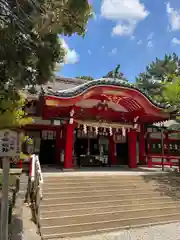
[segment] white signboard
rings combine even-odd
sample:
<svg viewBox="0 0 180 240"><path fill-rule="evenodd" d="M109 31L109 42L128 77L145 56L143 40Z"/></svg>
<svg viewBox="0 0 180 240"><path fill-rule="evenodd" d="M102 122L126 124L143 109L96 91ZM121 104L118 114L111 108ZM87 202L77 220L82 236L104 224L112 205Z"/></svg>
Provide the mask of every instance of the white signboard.
<svg viewBox="0 0 180 240"><path fill-rule="evenodd" d="M21 147L20 138L20 134L19 132L6 129L2 129L4 130L0 130L0 157L15 157L20 155Z"/></svg>
<svg viewBox="0 0 180 240"><path fill-rule="evenodd" d="M157 139L161 139L162 135L162 133L160 132L156 132L158 133L150 133L150 138ZM165 138L165 135L163 133L163 138Z"/></svg>

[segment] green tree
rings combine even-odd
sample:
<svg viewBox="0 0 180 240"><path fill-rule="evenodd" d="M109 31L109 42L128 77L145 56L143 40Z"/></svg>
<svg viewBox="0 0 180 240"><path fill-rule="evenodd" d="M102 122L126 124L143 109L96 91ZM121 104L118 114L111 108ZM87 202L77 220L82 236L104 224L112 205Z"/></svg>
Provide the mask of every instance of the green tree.
<svg viewBox="0 0 180 240"><path fill-rule="evenodd" d="M120 71L120 64L118 64L116 68L113 70L109 72L104 76L102 77L105 78L110 78L117 79L121 80L128 81L125 77L123 73L121 72Z"/></svg>
<svg viewBox="0 0 180 240"><path fill-rule="evenodd" d="M32 0L22 1L18 0L14 1L8 0L0 0L0 82L0 93L1 97L0 104L1 112L0 119L6 111L10 114L10 105L5 105L7 101L13 102L12 106L19 108L18 104L21 98L18 91L28 85L31 86L38 84L43 84L52 79L53 79L56 66L57 63L63 63L65 52L60 40L60 35L66 35L70 36L75 33L84 37L86 30L86 25L90 16L92 15L92 10L87 0L81 0L77 1L71 0L64 0L60 1L56 0Z"/></svg>
<svg viewBox="0 0 180 240"><path fill-rule="evenodd" d="M89 80L90 81L94 80L94 78L90 76L78 76L75 78L80 79Z"/></svg>
<svg viewBox="0 0 180 240"><path fill-rule="evenodd" d="M32 123L32 119L26 116L24 109L25 101L25 100L23 96L19 96L19 100L13 101L12 102L11 98L6 97L6 99L1 99L0 104L0 128L8 128L17 127Z"/></svg>
<svg viewBox="0 0 180 240"><path fill-rule="evenodd" d="M171 55L165 55L164 59L160 60L158 58L146 67L146 71L142 73L140 73L138 77L136 79L136 85L141 89L142 89L155 99L160 101L164 101L162 93L164 87L166 83L171 82L172 82L175 77L180 75L180 61L177 55L175 53Z"/></svg>
<svg viewBox="0 0 180 240"><path fill-rule="evenodd" d="M173 107L180 110L180 77L175 77L172 82L167 83L164 87L163 92L164 99Z"/></svg>
<svg viewBox="0 0 180 240"><path fill-rule="evenodd" d="M64 59L65 52L59 39L59 34L71 36L74 33L84 36L86 30L85 28L88 20L91 15L91 8L86 0L72 1L74 0L64 0L60 1L54 0L41 0L35 1L31 0L27 1L6 1L2 0L6 3L6 9L3 4L0 7L0 47L0 61L1 65L0 72L0 82L4 89L4 83L8 83L20 89L26 85L41 84L50 80L53 75L57 62L62 63Z"/></svg>

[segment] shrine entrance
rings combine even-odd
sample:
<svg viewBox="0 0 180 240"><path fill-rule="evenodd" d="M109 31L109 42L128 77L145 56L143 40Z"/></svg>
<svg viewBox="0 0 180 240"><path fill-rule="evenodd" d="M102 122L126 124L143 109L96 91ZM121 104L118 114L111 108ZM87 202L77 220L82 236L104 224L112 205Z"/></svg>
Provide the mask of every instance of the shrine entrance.
<svg viewBox="0 0 180 240"><path fill-rule="evenodd" d="M56 160L56 135L54 131L42 131L41 141L40 150L40 154L39 159L40 157L40 163L43 165L50 165L55 164Z"/></svg>
<svg viewBox="0 0 180 240"><path fill-rule="evenodd" d="M78 167L83 166L104 166L108 164L108 136L101 136L93 131L92 132L89 128L87 133L85 132L81 129L77 129L76 131L74 147L76 159L76 164Z"/></svg>
<svg viewBox="0 0 180 240"><path fill-rule="evenodd" d="M129 154L128 153L128 142L124 142L126 143L117 143L116 146L116 150L117 164L120 165L128 165Z"/></svg>
<svg viewBox="0 0 180 240"><path fill-rule="evenodd" d="M55 164L56 150L55 145L56 147L56 141L54 140L41 140L40 155L40 163L43 165L50 165Z"/></svg>
<svg viewBox="0 0 180 240"><path fill-rule="evenodd" d="M116 135L116 139L115 137L116 143L116 152L117 164L120 165L128 165L129 154L128 151L128 139L127 135L124 136L120 135Z"/></svg>

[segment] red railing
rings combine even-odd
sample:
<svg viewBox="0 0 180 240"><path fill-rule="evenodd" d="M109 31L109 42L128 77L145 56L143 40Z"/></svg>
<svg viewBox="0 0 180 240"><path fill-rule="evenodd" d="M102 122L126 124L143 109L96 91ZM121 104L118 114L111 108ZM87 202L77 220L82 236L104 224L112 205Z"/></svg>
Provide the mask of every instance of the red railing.
<svg viewBox="0 0 180 240"><path fill-rule="evenodd" d="M163 154L149 154L147 155L148 163L148 167L150 168L154 166L155 165L160 165L160 166L164 165L172 167L173 166L178 166L180 172L180 156L174 156L166 154L162 155ZM159 161L158 161L155 159L159 159Z"/></svg>

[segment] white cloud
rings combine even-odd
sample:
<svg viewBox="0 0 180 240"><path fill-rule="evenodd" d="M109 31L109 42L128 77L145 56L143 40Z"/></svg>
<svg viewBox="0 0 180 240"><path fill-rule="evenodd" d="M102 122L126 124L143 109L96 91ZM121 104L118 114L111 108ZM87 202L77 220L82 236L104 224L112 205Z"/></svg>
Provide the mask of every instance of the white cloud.
<svg viewBox="0 0 180 240"><path fill-rule="evenodd" d="M150 39L147 43L147 47L149 48L153 48L153 41L151 40Z"/></svg>
<svg viewBox="0 0 180 240"><path fill-rule="evenodd" d="M175 36L172 40L172 44L175 45L180 45L180 39L177 39Z"/></svg>
<svg viewBox="0 0 180 240"><path fill-rule="evenodd" d="M169 1L166 5L166 10L168 15L170 27L170 30L175 31L180 30L180 9L175 9L170 6L170 2Z"/></svg>
<svg viewBox="0 0 180 240"><path fill-rule="evenodd" d="M74 64L78 62L79 60L79 56L77 52L73 49L69 48L68 44L66 43L64 39L61 39L62 46L63 46L66 52L66 54L64 58L64 64Z"/></svg>
<svg viewBox="0 0 180 240"><path fill-rule="evenodd" d="M148 34L147 39L148 41L152 40L154 36L154 32L152 32Z"/></svg>
<svg viewBox="0 0 180 240"><path fill-rule="evenodd" d="M92 53L89 49L88 51L88 54L91 55L92 55Z"/></svg>
<svg viewBox="0 0 180 240"><path fill-rule="evenodd" d="M116 22L116 24L112 31L113 36L114 35L121 35L119 36L126 35L132 35L136 27L137 23L143 20L147 17L149 13L145 8L145 7L141 2L140 4L140 0L104 0L102 1L101 10L101 16L105 18L106 19L111 20Z"/></svg>
<svg viewBox="0 0 180 240"><path fill-rule="evenodd" d="M150 32L147 37L147 46L148 48L152 48L154 46L153 41L154 36L154 32Z"/></svg>
<svg viewBox="0 0 180 240"><path fill-rule="evenodd" d="M130 40L133 40L131 41L135 40L136 37L133 35L130 37Z"/></svg>
<svg viewBox="0 0 180 240"><path fill-rule="evenodd" d="M112 35L118 35L122 36L124 35L128 36L132 34L134 32L136 25L133 23L129 23L125 24L127 23L122 24L124 23L120 24L120 23L114 27L112 31Z"/></svg>
<svg viewBox="0 0 180 240"><path fill-rule="evenodd" d="M117 48L113 48L109 54L110 55L116 55L118 51L118 49Z"/></svg>
<svg viewBox="0 0 180 240"><path fill-rule="evenodd" d="M137 43L137 45L142 45L143 41L142 40L138 40Z"/></svg>

